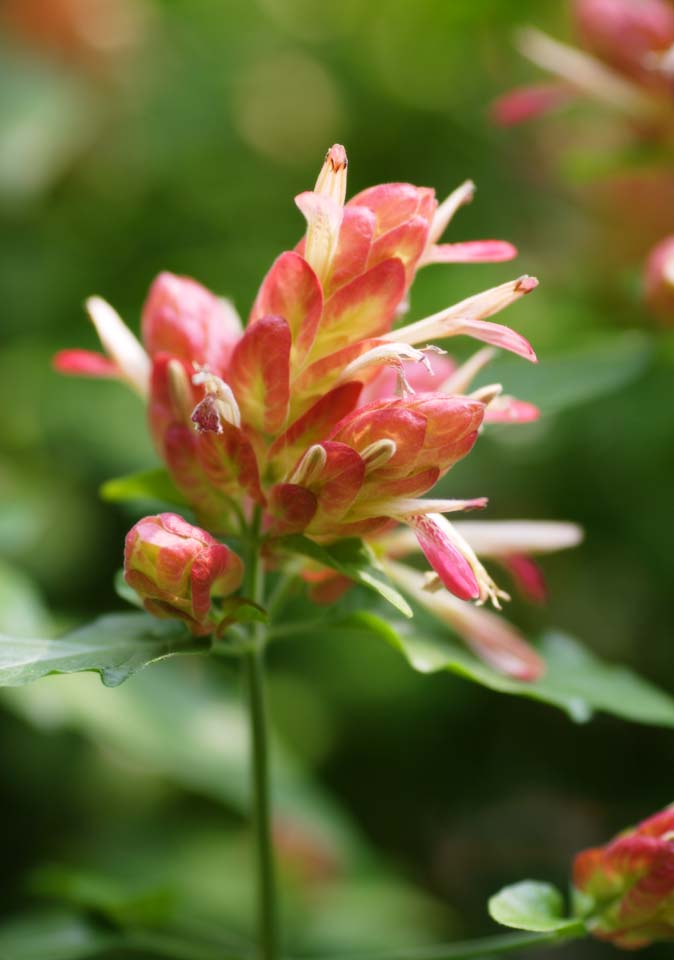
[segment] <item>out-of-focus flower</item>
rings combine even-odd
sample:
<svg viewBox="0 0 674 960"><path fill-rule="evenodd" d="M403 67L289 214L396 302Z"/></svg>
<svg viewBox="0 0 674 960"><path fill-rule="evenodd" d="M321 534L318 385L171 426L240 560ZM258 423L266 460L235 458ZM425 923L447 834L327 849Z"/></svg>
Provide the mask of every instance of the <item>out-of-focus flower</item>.
<svg viewBox="0 0 674 960"><path fill-rule="evenodd" d="M518 36L518 48L529 60L555 77L554 82L519 88L504 95L495 102L492 113L494 120L502 125L512 125L549 112L576 96L588 96L629 116L658 126L663 119L672 122L671 100L674 87L674 9L667 0L575 0L571 10L582 50L568 46L535 29L521 30Z"/></svg>
<svg viewBox="0 0 674 960"><path fill-rule="evenodd" d="M654 69L658 56L668 50L674 43L674 9L667 0L574 0L573 13L578 33L585 47L610 66L644 84L661 86L665 78Z"/></svg>
<svg viewBox="0 0 674 960"><path fill-rule="evenodd" d="M178 618L184 620L194 635L206 635L214 631L222 618L213 603L213 598L225 598L240 587L244 567L238 556L203 530L188 523L176 514L164 513L143 518L127 534L125 545L124 568L125 581L142 597L146 610L161 618Z"/></svg>
<svg viewBox="0 0 674 960"><path fill-rule="evenodd" d="M526 275L481 293L418 321L395 326L407 308L407 293L419 268L432 263L508 261L516 252L508 242L492 240L442 244L441 237L457 210L473 197L474 186L467 181L439 205L433 190L404 183L383 184L363 191L346 203L347 158L343 147L336 145L328 152L314 189L295 198L307 222L306 234L293 250L282 253L265 276L244 331L231 307L189 279L162 274L154 283L143 312L142 346L109 305L94 297L87 305L107 355L65 350L56 357L56 367L64 372L120 377L147 399L151 433L174 481L206 528L221 536L243 533L254 512L260 513L266 555L273 555L277 538L299 532L324 544L346 537L380 535L400 522L412 533L443 585L462 599L499 602L500 592L469 544L444 515L485 506L486 499L427 499L423 497L473 446L484 421L523 422L539 415L533 405L503 395L499 383L472 390L472 383L499 346L535 362L534 351L524 336L490 318L534 289L537 282ZM430 341L468 335L489 345L459 367Z"/></svg>
<svg viewBox="0 0 674 960"><path fill-rule="evenodd" d="M4 0L0 5L0 21L21 37L26 43L74 60L85 61L89 66L100 65L102 60L113 56L136 44L142 37L147 11L143 0Z"/></svg>
<svg viewBox="0 0 674 960"><path fill-rule="evenodd" d="M637 827L623 832L605 846L583 851L576 857L573 874L574 885L581 895L582 909L591 932L599 938L613 942L618 947L637 948L646 946L654 941L674 939L674 805L641 822Z"/></svg>
<svg viewBox="0 0 674 960"><path fill-rule="evenodd" d="M674 236L669 236L660 241L651 251L646 262L644 274L644 292L646 301L649 307L664 323L671 325L674 321Z"/></svg>

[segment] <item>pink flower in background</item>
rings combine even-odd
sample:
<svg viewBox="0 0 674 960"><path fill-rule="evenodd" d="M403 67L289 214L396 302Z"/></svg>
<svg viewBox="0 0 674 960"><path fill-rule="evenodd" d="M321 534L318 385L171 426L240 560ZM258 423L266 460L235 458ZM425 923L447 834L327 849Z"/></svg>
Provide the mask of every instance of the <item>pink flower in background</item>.
<svg viewBox="0 0 674 960"><path fill-rule="evenodd" d="M670 807L641 822L637 827L623 832L606 845L581 852L574 862L574 885L582 895L589 928L594 935L619 947L632 949L646 946L654 941L674 939L674 807Z"/></svg>
<svg viewBox="0 0 674 960"><path fill-rule="evenodd" d="M346 203L346 153L338 144L329 151L314 189L295 198L308 224L303 241L277 258L263 281L244 330L232 307L192 280L162 273L153 284L142 314L142 346L108 304L96 297L86 304L106 354L67 350L55 357L58 370L94 376L118 376L147 400L151 433L174 481L203 526L220 536L239 535L255 509L261 513L267 555L273 554L275 541L287 533L302 533L322 544L353 536L380 536L401 523L413 537L445 588L463 601L498 602L501 592L469 545L445 515L486 505L484 497L461 500L423 497L472 448L485 421L524 422L539 415L533 405L503 395L499 383L472 390L473 381L499 346L533 362L536 356L525 337L490 318L535 288L535 279L521 276L414 322L397 325L407 308L407 293L417 271L428 264L509 260L516 252L508 242L492 240L442 244L441 237L457 210L472 198L474 186L466 182L439 205L432 190L400 182L366 189ZM460 367L431 342L461 335L489 343ZM487 657L497 668L525 676L505 655ZM527 678L538 676L543 665L530 659ZM494 632L494 645L510 643L503 628ZM483 656L488 644L475 642L472 646Z"/></svg>
<svg viewBox="0 0 674 960"><path fill-rule="evenodd" d="M589 97L635 119L655 123L667 116L672 123L671 101L674 90L674 7L666 0L575 0L571 5L572 18L582 49L566 45L533 28L519 31L518 48L532 63L553 75L553 81L518 88L503 95L493 104L492 115L497 123L508 126L534 118L558 107L577 97Z"/></svg>
<svg viewBox="0 0 674 960"><path fill-rule="evenodd" d="M218 616L212 602L214 597L223 598L237 590L242 581L243 565L238 556L203 530L188 523L176 514L165 513L146 517L134 525L127 535L125 544L124 565L125 581L142 597L146 610L161 618L178 618L184 620L194 635L211 634L218 624Z"/></svg>
<svg viewBox="0 0 674 960"><path fill-rule="evenodd" d="M644 272L644 293L647 304L653 313L660 318L663 323L670 325L674 322L674 236L668 236L659 242L651 251L647 259Z"/></svg>

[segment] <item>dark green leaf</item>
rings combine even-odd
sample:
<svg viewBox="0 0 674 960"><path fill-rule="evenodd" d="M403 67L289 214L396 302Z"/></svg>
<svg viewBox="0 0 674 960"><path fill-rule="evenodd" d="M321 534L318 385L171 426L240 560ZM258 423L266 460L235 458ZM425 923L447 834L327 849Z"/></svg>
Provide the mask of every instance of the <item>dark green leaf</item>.
<svg viewBox="0 0 674 960"><path fill-rule="evenodd" d="M553 356L538 364L522 363L520 359L506 356L496 358L477 382L481 384L496 382L502 383L506 392L536 404L543 414L553 414L611 393L637 377L645 370L652 352L648 338L639 332L629 332L619 336L613 336L607 341L586 347L564 355Z"/></svg>
<svg viewBox="0 0 674 960"><path fill-rule="evenodd" d="M545 635L539 649L547 664L545 676L533 683L514 680L491 669L449 634L422 633L415 623L404 622L390 623L371 613L357 613L333 625L337 629L345 628L377 634L401 652L415 670L425 674L448 670L498 692L523 696L560 707L575 721L584 722L590 719L595 710L603 711L627 720L669 727L674 726L674 698L622 666L603 662L588 651L577 641L566 635L552 632Z"/></svg>
<svg viewBox="0 0 674 960"><path fill-rule="evenodd" d="M535 932L545 932L559 931L578 928L578 921L564 916L565 909L562 894L552 885L542 882L526 880L506 887L490 898L488 907L491 917L499 924L517 929Z"/></svg>
<svg viewBox="0 0 674 960"><path fill-rule="evenodd" d="M108 480L101 487L100 492L103 499L110 502L118 502L130 500L155 500L181 506L187 506L186 500L176 487L166 469L162 468L156 468Z"/></svg>
<svg viewBox="0 0 674 960"><path fill-rule="evenodd" d="M321 546L300 535L292 535L282 538L281 544L286 550L303 555L365 586L379 595L405 616L410 618L413 614L411 608L406 600L393 585L378 564L370 548L360 538L348 538L329 546Z"/></svg>
<svg viewBox="0 0 674 960"><path fill-rule="evenodd" d="M49 674L98 671L105 686L116 686L151 662L179 653L200 652L208 648L205 644L192 638L183 625L174 621L162 621L143 613L128 613L104 616L63 636L49 639L29 639L0 635L0 686L20 686L37 680Z"/></svg>

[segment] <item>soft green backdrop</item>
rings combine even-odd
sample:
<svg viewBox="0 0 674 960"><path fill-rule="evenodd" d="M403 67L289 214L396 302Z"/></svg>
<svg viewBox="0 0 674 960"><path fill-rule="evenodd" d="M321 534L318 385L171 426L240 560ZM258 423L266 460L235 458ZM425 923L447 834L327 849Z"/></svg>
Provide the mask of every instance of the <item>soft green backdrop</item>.
<svg viewBox="0 0 674 960"><path fill-rule="evenodd" d="M654 332L639 299L638 258L652 239L653 224L621 220L584 169L581 147L563 118L510 132L489 125L488 104L503 89L536 76L511 47L514 25L532 21L561 36L569 32L559 0L386 0L216 2L212 0L144 0L134 45L115 54L67 58L5 30L0 49L0 410L0 619L4 628L29 635L43 624L68 625L121 605L111 586L132 510L100 503L97 490L104 479L155 463L139 403L118 385L60 379L49 369L50 354L63 346L95 346L81 304L91 292L105 296L135 325L148 284L161 268L191 275L234 300L244 316L269 262L298 238L303 224L291 198L312 185L326 147L338 140L349 150L350 191L393 178L433 185L443 194L469 176L479 185L475 202L457 216L450 238L504 237L520 247L516 264L432 267L418 280L411 309L416 317L524 271L538 275L542 287L506 317L534 343L542 364L601 340L601 349L632 329L643 334L625 342L614 383L631 382L525 427L495 430L451 476L453 496L490 496L490 516L572 519L586 527L586 544L545 562L552 598L543 611L513 603L512 617L532 632L549 623L575 634L605 659L630 662L645 676L674 692L672 517L674 344L669 333ZM327 947L382 945L487 931L484 901L500 885L529 875L564 884L572 853L673 800L672 733L601 718L582 728L548 707L489 693L450 676L418 677L383 643L316 639L280 645L272 656L272 701L278 732L307 778L296 803L329 825L330 845L311 869L288 866L288 926L299 944ZM245 928L247 839L240 820L245 772L237 710L228 724L225 699L236 696L234 669L187 670L188 690L171 663L110 692L93 677L55 678L4 698L0 729L6 894L2 910L27 904L26 885L45 861L152 885L181 885L208 915L226 915ZM508 363L513 393L529 372ZM584 387L602 372L592 359L581 374ZM605 948L573 946L573 956L601 956ZM54 872L37 885L64 889ZM322 870L334 878L322 895Z"/></svg>

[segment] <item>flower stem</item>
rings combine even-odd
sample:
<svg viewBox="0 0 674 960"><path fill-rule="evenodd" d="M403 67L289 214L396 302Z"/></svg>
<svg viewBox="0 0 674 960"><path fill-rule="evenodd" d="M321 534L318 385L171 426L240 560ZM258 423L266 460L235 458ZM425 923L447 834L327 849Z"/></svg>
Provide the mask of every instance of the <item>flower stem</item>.
<svg viewBox="0 0 674 960"><path fill-rule="evenodd" d="M267 710L264 677L264 656L267 637L265 626L255 621L251 626L251 645L243 654L243 669L247 688L251 743L252 812L256 849L258 945L260 960L278 960L277 910L271 817L271 800ZM253 519L248 568L248 594L255 603L264 604L264 572L260 555L259 532L260 519L258 510Z"/></svg>

